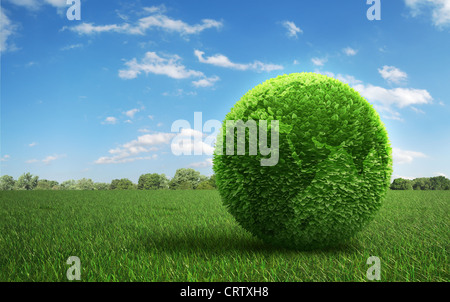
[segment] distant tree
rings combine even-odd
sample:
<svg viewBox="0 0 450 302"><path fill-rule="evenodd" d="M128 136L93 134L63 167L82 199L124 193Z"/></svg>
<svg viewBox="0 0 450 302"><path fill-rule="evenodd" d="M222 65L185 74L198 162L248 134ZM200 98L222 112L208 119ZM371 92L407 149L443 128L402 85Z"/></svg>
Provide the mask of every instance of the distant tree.
<svg viewBox="0 0 450 302"><path fill-rule="evenodd" d="M394 180L390 187L390 189L395 190L411 190L413 189L411 180L400 178L398 178Z"/></svg>
<svg viewBox="0 0 450 302"><path fill-rule="evenodd" d="M448 179L444 176L437 176L435 177L431 177L430 179L432 190L449 190L450 184L450 180Z"/></svg>
<svg viewBox="0 0 450 302"><path fill-rule="evenodd" d="M431 183L429 178L416 178L415 180L414 178L412 185L414 190L431 190Z"/></svg>
<svg viewBox="0 0 450 302"><path fill-rule="evenodd" d="M160 178L159 174L155 173L152 174L148 173L149 174L144 174L139 177L138 184L138 189L143 190L154 190L159 189L160 183Z"/></svg>
<svg viewBox="0 0 450 302"><path fill-rule="evenodd" d="M417 178L413 180L412 185L414 190L450 190L450 179L449 179L444 176L435 176L437 177L423 178Z"/></svg>
<svg viewBox="0 0 450 302"><path fill-rule="evenodd" d="M124 179L115 179L111 182L110 189L113 190L132 190L136 188L134 184L128 179L126 178L122 178Z"/></svg>
<svg viewBox="0 0 450 302"><path fill-rule="evenodd" d="M160 189L169 189L169 180L166 176L165 174L160 174Z"/></svg>
<svg viewBox="0 0 450 302"><path fill-rule="evenodd" d="M184 181L180 183L176 186L176 190L193 190L194 188L192 183L187 181Z"/></svg>
<svg viewBox="0 0 450 302"><path fill-rule="evenodd" d="M19 190L32 190L36 188L38 184L39 177L38 176L34 176L30 173L29 172L21 175L18 179L15 185L15 188Z"/></svg>
<svg viewBox="0 0 450 302"><path fill-rule="evenodd" d="M110 186L110 184L106 183L105 183L98 182L94 183L94 189L97 190L109 190Z"/></svg>
<svg viewBox="0 0 450 302"><path fill-rule="evenodd" d="M77 182L74 180L68 180L61 183L60 188L62 190L77 190Z"/></svg>
<svg viewBox="0 0 450 302"><path fill-rule="evenodd" d="M110 190L116 190L120 181L119 179L113 179L111 182L110 186Z"/></svg>
<svg viewBox="0 0 450 302"><path fill-rule="evenodd" d="M208 180L200 182L196 189L197 190L211 190L215 189L211 184L209 180L208 178Z"/></svg>
<svg viewBox="0 0 450 302"><path fill-rule="evenodd" d="M76 182L76 186L77 190L94 190L94 183L92 179L90 179L82 178Z"/></svg>
<svg viewBox="0 0 450 302"><path fill-rule="evenodd" d="M58 187L59 185L60 184L56 181L52 181L44 179L40 179L39 181L38 179L38 183L35 189L36 190L52 190Z"/></svg>
<svg viewBox="0 0 450 302"><path fill-rule="evenodd" d="M175 175L171 180L169 184L170 189L194 189L197 187L201 180L204 180L204 175L203 178L199 172L193 169L187 168L181 168L176 171Z"/></svg>
<svg viewBox="0 0 450 302"><path fill-rule="evenodd" d="M0 177L0 190L6 191L7 190L13 190L15 185L15 181L13 177L8 175L4 175Z"/></svg>
<svg viewBox="0 0 450 302"><path fill-rule="evenodd" d="M216 183L216 178L215 174L214 174L210 176L209 181L210 185L214 188L217 188Z"/></svg>
<svg viewBox="0 0 450 302"><path fill-rule="evenodd" d="M443 187L443 190L450 190L450 179L446 179L446 183Z"/></svg>

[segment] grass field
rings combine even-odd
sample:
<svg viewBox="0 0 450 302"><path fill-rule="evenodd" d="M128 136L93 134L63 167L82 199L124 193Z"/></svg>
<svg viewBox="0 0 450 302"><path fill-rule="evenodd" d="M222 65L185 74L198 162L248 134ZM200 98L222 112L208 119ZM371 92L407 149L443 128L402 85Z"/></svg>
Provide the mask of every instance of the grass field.
<svg viewBox="0 0 450 302"><path fill-rule="evenodd" d="M390 191L383 206L372 223L347 243L331 249L306 252L271 248L239 227L221 204L217 191L9 191L0 193L0 281L66 281L67 259L71 256L78 256L81 260L81 281L366 281L367 258L375 255L381 259L381 281L450 281L448 260L450 191Z"/></svg>

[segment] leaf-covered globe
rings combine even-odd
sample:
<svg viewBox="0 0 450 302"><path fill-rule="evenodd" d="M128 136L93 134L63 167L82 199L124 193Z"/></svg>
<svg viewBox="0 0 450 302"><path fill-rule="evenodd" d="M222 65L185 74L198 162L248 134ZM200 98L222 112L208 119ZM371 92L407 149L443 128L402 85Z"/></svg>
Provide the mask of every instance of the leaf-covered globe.
<svg viewBox="0 0 450 302"><path fill-rule="evenodd" d="M264 119L269 126L272 121L279 120L279 159L276 165L268 166L261 165L261 159L269 156L249 155L249 146L247 141L245 155L226 155L226 131L222 131L218 140L223 139L223 144L217 144L213 160L217 186L224 204L242 227L264 241L278 246L299 249L309 249L335 245L349 238L359 231L372 219L379 208L388 189L392 170L392 152L386 130L378 114L362 96L348 85L324 75L312 73L295 73L270 79L249 91L240 99L226 116L221 129L226 130L226 120L243 121L254 120L258 126ZM270 138L271 129L266 131ZM272 140L268 138L268 146Z"/></svg>

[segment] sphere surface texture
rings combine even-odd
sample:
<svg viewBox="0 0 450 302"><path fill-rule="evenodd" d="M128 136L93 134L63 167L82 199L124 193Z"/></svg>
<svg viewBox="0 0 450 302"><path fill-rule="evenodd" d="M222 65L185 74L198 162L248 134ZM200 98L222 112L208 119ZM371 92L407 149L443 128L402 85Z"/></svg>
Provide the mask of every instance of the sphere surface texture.
<svg viewBox="0 0 450 302"><path fill-rule="evenodd" d="M389 186L392 169L392 153L386 130L377 113L362 96L348 85L327 76L313 73L295 73L270 79L249 91L240 99L226 116L221 132L218 141L222 138L224 144L217 144L213 160L217 186L224 205L242 227L264 241L277 246L298 249L310 249L334 245L356 234L373 218L380 206ZM234 155L226 153L226 122L239 120L246 122L253 120L258 125L267 120L267 146L270 147L272 135L279 137L278 160L275 165L263 166L261 160L271 156L261 154L259 146L256 155L249 153L250 131L246 130L246 146L244 155L237 155L237 131L233 132L235 137ZM279 121L278 133L276 127L270 127L272 121ZM258 130L257 140L260 141L262 132Z"/></svg>

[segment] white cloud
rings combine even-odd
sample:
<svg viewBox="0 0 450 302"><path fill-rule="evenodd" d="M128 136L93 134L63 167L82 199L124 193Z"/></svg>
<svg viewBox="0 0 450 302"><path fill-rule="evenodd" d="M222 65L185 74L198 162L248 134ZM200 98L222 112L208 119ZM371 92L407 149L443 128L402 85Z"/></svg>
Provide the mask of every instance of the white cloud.
<svg viewBox="0 0 450 302"><path fill-rule="evenodd" d="M192 82L192 84L196 87L210 87L214 85L215 83L216 82L220 80L221 79L217 76L212 76L214 77L205 78L195 81Z"/></svg>
<svg viewBox="0 0 450 302"><path fill-rule="evenodd" d="M413 105L430 104L433 99L427 90L407 88L401 88L387 89L382 87L370 85L358 84L352 87L361 93L361 95L368 99L370 102L377 103L384 105L389 107L394 105L399 108L402 108Z"/></svg>
<svg viewBox="0 0 450 302"><path fill-rule="evenodd" d="M391 181L398 178L406 179L411 180L413 180L417 177L403 176L396 174L394 176L394 173L391 177Z"/></svg>
<svg viewBox="0 0 450 302"><path fill-rule="evenodd" d="M47 165L51 163L53 161L59 158L57 157L59 156L48 156L41 161Z"/></svg>
<svg viewBox="0 0 450 302"><path fill-rule="evenodd" d="M386 53L387 51L387 47L385 46L381 47L379 47L378 51L382 53Z"/></svg>
<svg viewBox="0 0 450 302"><path fill-rule="evenodd" d="M0 158L0 161L3 162L8 161L10 159L10 155L4 155L4 156Z"/></svg>
<svg viewBox="0 0 450 302"><path fill-rule="evenodd" d="M36 0L9 0L7 1L15 5L24 7L30 10L35 10L39 9L42 4L40 1Z"/></svg>
<svg viewBox="0 0 450 302"><path fill-rule="evenodd" d="M185 91L182 89L176 89L175 91L171 92L165 92L161 94L164 96L176 97L191 96L195 96L198 94L194 91Z"/></svg>
<svg viewBox="0 0 450 302"><path fill-rule="evenodd" d="M297 38L298 37L297 34L302 34L303 32L300 28L296 26L294 22L289 21L285 21L282 23L284 27L288 30L287 34L289 37L293 37Z"/></svg>
<svg viewBox="0 0 450 302"><path fill-rule="evenodd" d="M186 67L179 62L182 59L177 55L166 55L163 57L158 56L155 52L147 52L141 62L138 62L135 58L125 63L128 69L119 70L119 77L123 79L134 79L143 72L146 74L151 73L159 75L165 75L171 78L178 79L182 79L192 77L201 77L205 75L202 72L193 70L186 69Z"/></svg>
<svg viewBox="0 0 450 302"><path fill-rule="evenodd" d="M15 5L23 7L29 10L34 12L40 10L43 6L48 5L49 5L56 8L57 9L57 13L61 15L65 12L65 8L69 6L70 5L66 4L66 0L9 0L7 1Z"/></svg>
<svg viewBox="0 0 450 302"><path fill-rule="evenodd" d="M64 51L70 50L78 48L83 48L84 45L81 43L77 43L79 44L73 44L62 47L61 50Z"/></svg>
<svg viewBox="0 0 450 302"><path fill-rule="evenodd" d="M317 70L314 72L323 74L337 79L352 86L356 90L373 105L376 110L381 114L383 118L401 121L403 121L401 114L394 109L394 107L401 108L409 107L417 113L425 113L415 106L419 105L423 105L432 103L433 99L429 92L427 90L408 88L399 88L389 89L369 84L365 84L361 81L350 75L336 74L328 71L322 72Z"/></svg>
<svg viewBox="0 0 450 302"><path fill-rule="evenodd" d="M193 129L181 129L180 133L157 133L147 134L140 136L135 140L128 142L108 151L109 155L98 158L95 162L97 164L112 164L132 162L138 160L154 159L158 156L154 154L146 156L142 154L158 151L163 145L170 145L171 149L174 154L190 154L200 151L204 154L212 155L215 147L203 141L204 134Z"/></svg>
<svg viewBox="0 0 450 302"><path fill-rule="evenodd" d="M177 32L183 35L197 34L207 29L214 28L218 29L223 26L222 22L210 19L203 19L201 24L190 25L180 20L175 20L168 17L162 14L158 14L139 19L138 29L144 32L148 29L153 27L162 29L168 31L173 32Z"/></svg>
<svg viewBox="0 0 450 302"><path fill-rule="evenodd" d="M325 72L321 72L317 70L314 72L318 73L323 74L328 76L339 80L350 85L355 85L360 84L363 82L350 75L345 75L339 74L335 75L334 73L326 71Z"/></svg>
<svg viewBox="0 0 450 302"><path fill-rule="evenodd" d="M208 158L203 161L199 162L195 162L188 165L188 167L197 168L202 168L211 167L213 164L212 158Z"/></svg>
<svg viewBox="0 0 450 302"><path fill-rule="evenodd" d="M383 69L378 69L378 70L380 74L383 78L384 79L390 83L400 84L401 83L407 80L408 75L403 71L393 66L388 66L386 65L381 68Z"/></svg>
<svg viewBox="0 0 450 302"><path fill-rule="evenodd" d="M396 120L402 122L404 122L404 119L402 118L400 113L387 106L380 105L376 104L374 104L374 109L375 109L381 114L383 118L392 120Z"/></svg>
<svg viewBox="0 0 450 302"><path fill-rule="evenodd" d="M133 119L136 113L140 111L140 109L135 108L130 110L129 110L123 113L127 116L132 119Z"/></svg>
<svg viewBox="0 0 450 302"><path fill-rule="evenodd" d="M40 162L44 163L46 165L50 165L50 163L56 160L66 157L65 153L60 155L50 155L41 160L35 159L31 159L26 161L25 163L30 164Z"/></svg>
<svg viewBox="0 0 450 302"><path fill-rule="evenodd" d="M445 174L441 172L438 172L434 174L437 176L443 176L447 178L449 177Z"/></svg>
<svg viewBox="0 0 450 302"><path fill-rule="evenodd" d="M162 4L158 6L144 7L143 10L145 10L146 12L153 13L165 13L167 10L164 4Z"/></svg>
<svg viewBox="0 0 450 302"><path fill-rule="evenodd" d="M35 142L33 142L29 144L29 147L33 147L37 145L37 143Z"/></svg>
<svg viewBox="0 0 450 302"><path fill-rule="evenodd" d="M110 156L101 157L94 162L97 164L109 164L124 163L139 160L155 159L157 157L156 153L150 156L136 156L142 153L147 153L158 150L156 146L160 145L169 144L171 139L175 134L171 133L157 133L153 134L146 134L138 137L137 139L124 144L114 149L109 150Z"/></svg>
<svg viewBox="0 0 450 302"><path fill-rule="evenodd" d="M104 122L101 123L106 124L116 124L118 122L117 118L113 117L107 117Z"/></svg>
<svg viewBox="0 0 450 302"><path fill-rule="evenodd" d="M311 61L314 65L318 66L322 66L329 60L326 58L320 58L314 57L316 58L312 58Z"/></svg>
<svg viewBox="0 0 450 302"><path fill-rule="evenodd" d="M220 21L209 19L203 19L200 24L190 25L180 20L176 20L164 15L162 10L156 7L144 8L144 10L152 15L140 19L134 24L127 23L119 24L99 25L95 25L92 23L84 23L70 27L66 26L61 29L64 30L69 30L77 33L81 35L89 35L106 32L113 32L136 35L144 35L148 29L158 29L170 32L176 32L183 36L198 34L207 29L214 28L219 29L224 25Z"/></svg>
<svg viewBox="0 0 450 302"><path fill-rule="evenodd" d="M358 51L350 47L346 47L348 48L344 48L343 51L347 56L352 56L356 55Z"/></svg>
<svg viewBox="0 0 450 302"><path fill-rule="evenodd" d="M335 77L339 80L350 85L356 85L362 83L361 81L350 75L345 75L339 74Z"/></svg>
<svg viewBox="0 0 450 302"><path fill-rule="evenodd" d="M425 112L424 111L413 106L411 106L411 109L415 112L419 114L425 114Z"/></svg>
<svg viewBox="0 0 450 302"><path fill-rule="evenodd" d="M37 64L36 62L32 61L29 62L24 66L28 68L29 67L31 67Z"/></svg>
<svg viewBox="0 0 450 302"><path fill-rule="evenodd" d="M152 156L138 157L132 157L120 158L119 156L107 157L102 157L95 161L96 164L113 164L126 163L133 162L139 160L148 160L155 159L158 157L157 154L153 154Z"/></svg>
<svg viewBox="0 0 450 302"><path fill-rule="evenodd" d="M17 49L15 45L10 43L8 40L9 39L11 35L15 34L17 29L17 25L12 22L7 15L5 10L1 6L0 9L0 53L7 51L11 51Z"/></svg>
<svg viewBox="0 0 450 302"><path fill-rule="evenodd" d="M234 63L229 60L229 58L221 54L217 54L209 57L204 58L204 52L199 50L195 50L194 53L195 55L201 63L210 64L216 66L244 71L247 70L263 71L270 72L276 70L280 70L284 67L280 65L270 64L266 64L259 61L255 61L252 63L243 64L239 63Z"/></svg>
<svg viewBox="0 0 450 302"><path fill-rule="evenodd" d="M421 152L404 150L397 148L393 148L392 151L393 159L394 163L399 164L407 164L411 163L417 158L426 158L427 156L423 153Z"/></svg>
<svg viewBox="0 0 450 302"><path fill-rule="evenodd" d="M44 2L58 8L60 8L68 6L67 4L67 0L44 0Z"/></svg>
<svg viewBox="0 0 450 302"><path fill-rule="evenodd" d="M434 25L439 28L442 28L450 25L450 0L405 0L405 4L411 11L412 16L415 17L425 12L431 11L431 15L433 24Z"/></svg>
<svg viewBox="0 0 450 302"><path fill-rule="evenodd" d="M204 134L196 130L192 129L181 129L180 133L176 134L176 139L173 140L171 144L171 149L174 154L203 154L212 155L214 151L214 146L210 145L203 141Z"/></svg>
<svg viewBox="0 0 450 302"><path fill-rule="evenodd" d="M125 32L128 28L129 30L129 25L127 24L119 25L115 24L107 25L103 25L97 26L92 23L82 23L80 24L72 27L68 27L66 26L62 28L62 32L63 31L67 29L74 32L78 33L80 35L88 35L106 32Z"/></svg>

